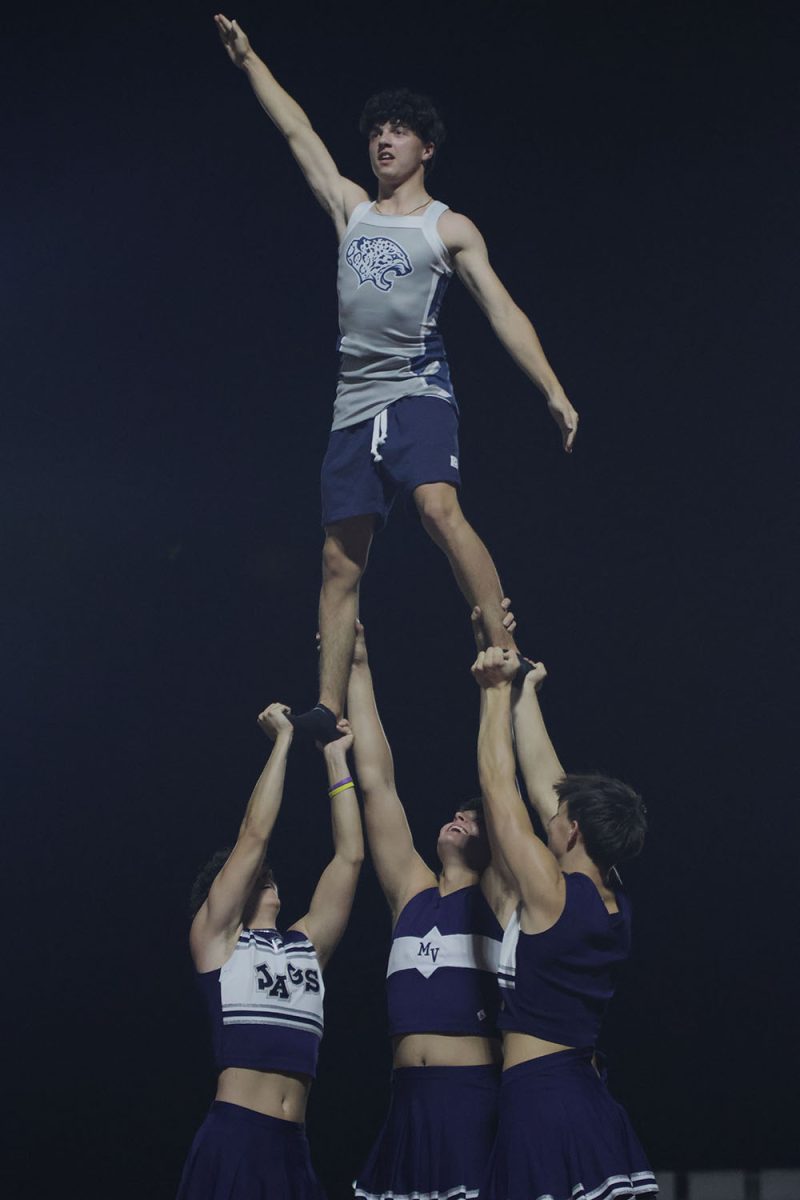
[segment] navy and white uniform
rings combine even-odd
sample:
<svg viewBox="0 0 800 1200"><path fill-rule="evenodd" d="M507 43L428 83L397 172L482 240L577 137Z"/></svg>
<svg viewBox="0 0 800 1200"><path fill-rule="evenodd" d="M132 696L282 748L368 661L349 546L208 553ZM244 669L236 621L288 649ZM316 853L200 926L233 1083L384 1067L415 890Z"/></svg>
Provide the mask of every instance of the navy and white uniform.
<svg viewBox="0 0 800 1200"><path fill-rule="evenodd" d="M244 929L230 958L220 969L197 975L210 1017L215 1061L219 1071L231 1066L315 1077L319 1045L322 1036L324 986L315 948L305 935L296 931ZM195 1138L186 1161L177 1200L324 1200L324 1194L312 1168L304 1126L258 1113L240 1105L215 1101Z"/></svg>
<svg viewBox="0 0 800 1200"><path fill-rule="evenodd" d="M550 929L533 935L521 932L518 909L504 933L499 975L503 1001L498 1023L501 1029L526 1033L573 1048L524 1062L502 1073L497 1141L481 1195L483 1200L629 1200L658 1192L655 1178L624 1110L612 1097L591 1062L606 1007L614 992L618 969L629 955L631 918L629 902L621 888L617 893L618 913L610 914L590 877L577 872L565 874L566 900L562 914Z"/></svg>
<svg viewBox="0 0 800 1200"><path fill-rule="evenodd" d="M454 267L436 225L447 206L435 200L421 214L405 216L379 214L370 201L355 207L340 245L338 273L340 366L331 435L322 470L323 524L373 512L383 523L398 490L411 491L422 483L444 481L459 484L458 414L443 342L438 327L439 310Z"/></svg>
<svg viewBox="0 0 800 1200"><path fill-rule="evenodd" d="M365 1200L475 1200L496 1131L499 1070L491 1066L397 1068L393 1073L391 1102L387 1120L355 1185L355 1196ZM389 1026L392 1036L423 1032L497 1037L496 1021L499 1001L495 975L499 962L502 932L478 885L443 896L436 887L417 893L403 909L395 927L387 972Z"/></svg>

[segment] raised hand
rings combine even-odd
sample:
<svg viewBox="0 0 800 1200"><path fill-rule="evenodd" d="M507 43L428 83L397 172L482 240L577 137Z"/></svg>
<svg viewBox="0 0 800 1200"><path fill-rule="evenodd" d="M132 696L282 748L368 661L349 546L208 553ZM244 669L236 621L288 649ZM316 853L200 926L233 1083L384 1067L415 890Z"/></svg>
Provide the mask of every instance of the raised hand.
<svg viewBox="0 0 800 1200"><path fill-rule="evenodd" d="M233 64L241 69L247 56L252 50L247 36L235 20L230 20L222 14L216 14L214 18L221 40Z"/></svg>
<svg viewBox="0 0 800 1200"><path fill-rule="evenodd" d="M355 623L355 628L356 632L352 662L352 666L367 666L368 658L364 627L362 623L357 619Z"/></svg>
<svg viewBox="0 0 800 1200"><path fill-rule="evenodd" d="M324 746L318 746L322 751L326 759L335 759L340 758L344 760L354 741L354 735L349 722L346 718L341 718L337 723L337 729L340 733L340 737Z"/></svg>
<svg viewBox="0 0 800 1200"><path fill-rule="evenodd" d="M291 711L289 707L284 704L277 702L270 705L260 713L257 719L261 729L270 740L275 741L279 734L293 736L293 727L288 719L288 715Z"/></svg>
<svg viewBox="0 0 800 1200"><path fill-rule="evenodd" d="M531 690L538 692L542 686L547 676L547 671L543 662L535 662L529 659L524 660L531 664L531 670L525 675L520 694Z"/></svg>
<svg viewBox="0 0 800 1200"><path fill-rule="evenodd" d="M561 432L563 448L567 453L571 453L573 445L577 432L579 417L577 412L573 407L563 392L559 393L548 398L547 405L550 414L558 426Z"/></svg>
<svg viewBox="0 0 800 1200"><path fill-rule="evenodd" d="M491 647L480 651L476 660L471 669L474 677L479 686L484 689L505 687L510 686L519 665L519 658L515 652L497 647Z"/></svg>

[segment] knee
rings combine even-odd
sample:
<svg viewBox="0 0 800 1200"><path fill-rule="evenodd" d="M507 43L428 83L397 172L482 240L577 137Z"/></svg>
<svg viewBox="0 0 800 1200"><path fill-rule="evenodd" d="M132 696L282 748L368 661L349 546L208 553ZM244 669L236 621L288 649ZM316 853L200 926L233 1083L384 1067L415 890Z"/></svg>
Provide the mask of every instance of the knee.
<svg viewBox="0 0 800 1200"><path fill-rule="evenodd" d="M423 492L417 496L417 505L421 521L427 532L436 540L446 540L455 533L464 520L456 495L452 490L443 491Z"/></svg>
<svg viewBox="0 0 800 1200"><path fill-rule="evenodd" d="M324 582L345 590L351 590L357 587L364 569L364 563L360 561L358 557L349 553L340 540L330 536L325 539L322 558L323 576Z"/></svg>

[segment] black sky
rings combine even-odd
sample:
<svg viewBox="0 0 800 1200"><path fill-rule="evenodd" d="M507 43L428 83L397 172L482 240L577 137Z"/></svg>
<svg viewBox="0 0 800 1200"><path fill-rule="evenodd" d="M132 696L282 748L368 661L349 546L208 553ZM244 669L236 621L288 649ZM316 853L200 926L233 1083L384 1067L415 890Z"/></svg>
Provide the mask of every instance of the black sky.
<svg viewBox="0 0 800 1200"><path fill-rule="evenodd" d="M520 644L549 665L545 712L566 766L609 769L644 792L653 822L646 854L625 873L636 909L636 954L607 1026L613 1083L658 1168L797 1164L796 791L796 344L796 17L768 4L501 3L410 8L361 4L272 6L248 2L232 11L279 78L306 108L345 173L370 186L356 117L369 92L399 82L436 95L450 130L431 190L482 228L499 275L531 318L583 422L574 456L565 458L541 400L506 356L459 283L452 284L442 321L460 406L464 508L492 549L520 622ZM209 10L177 5L18 11L3 28L4 76L10 101L0 199L4 233L0 391L3 397L5 842L10 930L6 981L12 1196L79 1179L82 1197L169 1197L213 1088L206 1034L186 949L185 897L199 864L234 832L264 753L254 716L272 698L303 707L313 694L319 554L318 470L327 435L336 363L335 240L282 144L219 46ZM467 616L444 561L401 502L374 548L362 599L378 694L419 848L428 854L441 820L475 785L476 702ZM379 1123L389 1081L382 983L389 917L368 866L351 926L328 976L327 1034L308 1121L319 1171L335 1200L346 1188ZM323 767L296 747L275 848L288 920L298 916L327 852Z"/></svg>

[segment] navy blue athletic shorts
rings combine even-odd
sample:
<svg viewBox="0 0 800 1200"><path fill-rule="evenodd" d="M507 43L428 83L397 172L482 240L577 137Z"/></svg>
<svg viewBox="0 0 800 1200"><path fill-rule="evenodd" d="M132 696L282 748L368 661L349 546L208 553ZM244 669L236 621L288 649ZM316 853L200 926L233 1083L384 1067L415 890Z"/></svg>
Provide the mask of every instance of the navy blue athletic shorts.
<svg viewBox="0 0 800 1200"><path fill-rule="evenodd" d="M552 1200L654 1200L658 1190L655 1177L624 1109L615 1101L592 1064L592 1048L556 1052L509 1068L502 1074L497 1138L480 1191L481 1200Z"/></svg>
<svg viewBox="0 0 800 1200"><path fill-rule="evenodd" d="M271 1117L232 1103L215 1101L195 1137L186 1162L176 1200L326 1200L311 1163L304 1125Z"/></svg>
<svg viewBox="0 0 800 1200"><path fill-rule="evenodd" d="M423 483L445 482L460 486L458 432L458 412L454 405L441 398L412 396L395 401L376 417L331 432L321 472L322 522L324 527L351 517L375 514L378 529L384 525L398 491L410 492Z"/></svg>

